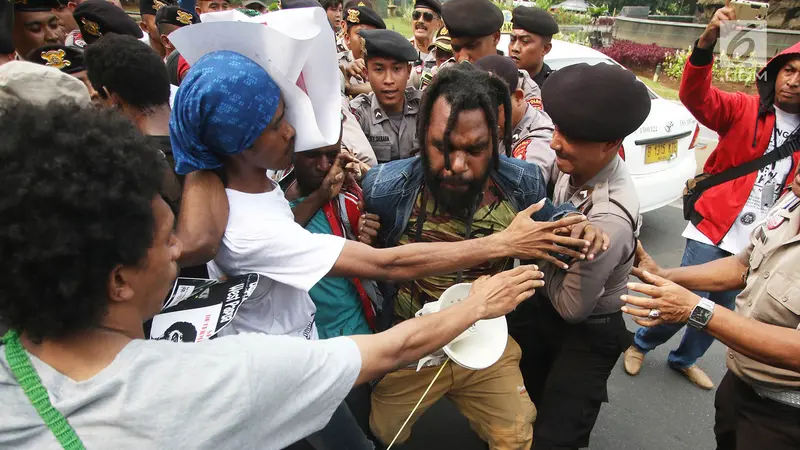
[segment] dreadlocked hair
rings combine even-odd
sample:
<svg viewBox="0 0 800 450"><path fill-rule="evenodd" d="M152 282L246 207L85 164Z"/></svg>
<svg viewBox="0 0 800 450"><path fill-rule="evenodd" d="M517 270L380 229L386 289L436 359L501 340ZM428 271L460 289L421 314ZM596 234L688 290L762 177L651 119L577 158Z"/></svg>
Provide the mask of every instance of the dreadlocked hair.
<svg viewBox="0 0 800 450"><path fill-rule="evenodd" d="M478 109L483 110L490 129L492 140L493 162L496 169L499 165L499 138L497 118L499 105L503 105L505 113L504 153L508 157L511 153L511 100L508 88L500 79L467 63L459 63L445 68L438 72L431 83L426 89L421 102L418 124L419 148L423 149L427 148L427 132L434 103L443 95L451 108L442 143L446 169L450 169L450 136L460 112Z"/></svg>

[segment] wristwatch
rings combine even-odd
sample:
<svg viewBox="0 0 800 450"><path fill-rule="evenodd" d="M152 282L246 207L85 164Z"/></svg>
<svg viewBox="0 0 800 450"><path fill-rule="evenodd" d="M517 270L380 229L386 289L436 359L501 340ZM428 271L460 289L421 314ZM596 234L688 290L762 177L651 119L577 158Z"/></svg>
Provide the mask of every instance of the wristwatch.
<svg viewBox="0 0 800 450"><path fill-rule="evenodd" d="M701 330L706 327L713 314L715 303L703 297L698 304L694 308L691 313L688 321L688 325L696 329Z"/></svg>

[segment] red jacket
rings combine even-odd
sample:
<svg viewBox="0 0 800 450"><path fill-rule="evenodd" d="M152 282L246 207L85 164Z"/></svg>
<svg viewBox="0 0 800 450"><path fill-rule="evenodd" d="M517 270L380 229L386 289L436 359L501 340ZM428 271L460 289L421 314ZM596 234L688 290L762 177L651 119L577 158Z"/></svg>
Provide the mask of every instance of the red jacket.
<svg viewBox="0 0 800 450"><path fill-rule="evenodd" d="M700 123L719 134L719 143L708 159L704 167L704 173L715 174L762 156L768 147L775 124L774 97L776 75L790 55L800 55L800 42L771 59L758 75L757 81L758 95L724 92L712 86L713 57L708 50L694 48L695 57L687 61L682 77L679 94L682 102ZM717 245L729 230L743 208L755 183L757 171L708 189L695 204L695 213L691 220L699 230ZM796 169L800 154L794 153L792 175ZM788 188L793 178L789 175L784 189Z"/></svg>

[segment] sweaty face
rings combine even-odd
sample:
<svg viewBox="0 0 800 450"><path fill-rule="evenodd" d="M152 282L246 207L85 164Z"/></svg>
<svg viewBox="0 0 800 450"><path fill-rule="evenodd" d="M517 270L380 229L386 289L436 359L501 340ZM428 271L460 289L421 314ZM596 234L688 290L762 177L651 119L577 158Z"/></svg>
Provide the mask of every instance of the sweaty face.
<svg viewBox="0 0 800 450"><path fill-rule="evenodd" d="M363 58L362 38L357 34L361 30L372 30L377 28L371 25L360 24L358 25L348 25L345 36L345 43L350 51L351 49L354 59L358 59Z"/></svg>
<svg viewBox="0 0 800 450"><path fill-rule="evenodd" d="M52 11L58 19L62 28L63 28L65 34L70 32L78 28L78 26L75 20L71 9L66 6L59 6L58 8L54 8Z"/></svg>
<svg viewBox="0 0 800 450"><path fill-rule="evenodd" d="M438 14L429 8L417 7L412 14L412 22L414 37L421 41L428 41L432 40L435 34L442 26L442 21Z"/></svg>
<svg viewBox="0 0 800 450"><path fill-rule="evenodd" d="M367 75L371 86L376 96L379 103L385 110L398 111L402 109L405 99L404 93L410 74L410 66L407 62L403 62L385 58L370 58L367 63Z"/></svg>
<svg viewBox="0 0 800 450"><path fill-rule="evenodd" d="M800 113L800 58L794 58L786 63L779 71L776 78L775 87L775 101L776 105L786 112L793 113Z"/></svg>
<svg viewBox="0 0 800 450"><path fill-rule="evenodd" d="M340 4L336 4L326 9L327 18L333 29L337 34L341 30L342 26L342 21L343 7L341 3Z"/></svg>
<svg viewBox="0 0 800 450"><path fill-rule="evenodd" d="M286 109L282 98L271 122L248 150L241 153L249 163L266 170L279 170L287 168L291 163L294 146L295 129L287 122L285 115Z"/></svg>
<svg viewBox="0 0 800 450"><path fill-rule="evenodd" d="M461 214L474 202L485 187L493 157L492 138L484 112L480 109L461 111L450 134L449 166L445 163L444 138L447 122L451 112L451 106L444 97L438 97L433 106L426 138L427 143L422 156L425 172L426 184L438 202L451 213Z"/></svg>
<svg viewBox="0 0 800 450"><path fill-rule="evenodd" d="M336 144L330 146L315 150L294 153L294 168L297 178L297 182L302 191L303 195L308 195L319 188L336 160L336 156L341 152L341 144L337 142Z"/></svg>
<svg viewBox="0 0 800 450"><path fill-rule="evenodd" d="M520 29L514 29L510 39L508 51L509 55L514 61L520 69L528 71L532 76L538 73L542 66L544 57L549 51L552 46L549 39L543 37Z"/></svg>
<svg viewBox="0 0 800 450"><path fill-rule="evenodd" d="M214 0L207 1L199 0L196 7L198 14L199 14L229 10L230 8L230 4L228 1Z"/></svg>
<svg viewBox="0 0 800 450"><path fill-rule="evenodd" d="M560 171L574 176L585 177L593 174L604 166L611 156L608 152L615 152L621 141L613 142L592 142L579 140L570 138L561 133L556 125L550 147L556 154L556 162Z"/></svg>
<svg viewBox="0 0 800 450"><path fill-rule="evenodd" d="M496 47L499 37L499 30L497 33L490 35L476 38L472 37L452 37L451 40L454 56L458 62L467 61L473 63L482 57L497 54Z"/></svg>
<svg viewBox="0 0 800 450"><path fill-rule="evenodd" d="M137 267L129 279L137 300L145 318L149 318L160 312L163 301L171 288L178 272L177 260L181 254L182 246L174 231L175 217L167 203L158 195L152 203L155 222L154 239L151 247L148 251L145 260Z"/></svg>
<svg viewBox="0 0 800 450"><path fill-rule="evenodd" d="M43 11L39 12L16 12L14 26L13 41L18 54L25 56L31 51L39 47L51 44L63 44L66 36L63 28L59 25L59 21L55 14L51 11Z"/></svg>

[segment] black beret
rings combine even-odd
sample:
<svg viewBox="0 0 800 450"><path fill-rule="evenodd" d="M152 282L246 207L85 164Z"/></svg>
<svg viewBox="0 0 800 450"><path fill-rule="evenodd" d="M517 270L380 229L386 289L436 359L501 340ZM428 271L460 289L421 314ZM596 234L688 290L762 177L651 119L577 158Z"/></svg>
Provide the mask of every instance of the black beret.
<svg viewBox="0 0 800 450"><path fill-rule="evenodd" d="M374 26L378 29L386 29L385 21L372 9L368 6L362 5L359 2L359 6L352 7L346 11L344 18L347 23L351 25L356 25L361 24Z"/></svg>
<svg viewBox="0 0 800 450"><path fill-rule="evenodd" d="M35 12L48 11L59 8L62 5L56 0L11 0L14 5L14 10L21 12Z"/></svg>
<svg viewBox="0 0 800 450"><path fill-rule="evenodd" d="M453 38L466 37L480 37L490 35L500 30L504 22L503 12L489 0L451 0L444 3L441 14L447 28Z"/></svg>
<svg viewBox="0 0 800 450"><path fill-rule="evenodd" d="M358 6L365 6L371 9L375 10L374 6L370 0L345 0L343 3L343 11L347 11L348 9L355 8Z"/></svg>
<svg viewBox="0 0 800 450"><path fill-rule="evenodd" d="M292 9L310 7L321 7L320 3L316 0L281 0L281 9Z"/></svg>
<svg viewBox="0 0 800 450"><path fill-rule="evenodd" d="M591 65L583 63L565 67L554 72L547 78L542 87L543 110L548 113L558 130L568 137L581 140L596 142L609 142L626 137L640 126L650 113L651 103L647 88L633 73L617 65L601 64Z"/></svg>
<svg viewBox="0 0 800 450"><path fill-rule="evenodd" d="M163 24L169 24L181 27L188 25L200 23L200 17L193 11L187 11L177 6L170 5L160 8L158 11L155 19L156 25Z"/></svg>
<svg viewBox="0 0 800 450"><path fill-rule="evenodd" d="M542 36L551 36L559 33L559 27L552 15L546 11L537 7L519 6L513 9L512 22L514 29L522 29L534 34Z"/></svg>
<svg viewBox="0 0 800 450"><path fill-rule="evenodd" d="M432 10L438 14L441 15L442 8L442 4L437 0L416 0L414 6L416 8L427 8Z"/></svg>
<svg viewBox="0 0 800 450"><path fill-rule="evenodd" d="M139 39L143 38L143 33L138 24L131 19L126 12L111 3L101 0L89 0L78 5L73 14L82 34L84 41L88 44L95 42L99 37L105 34L112 33L124 35L129 35Z"/></svg>
<svg viewBox="0 0 800 450"><path fill-rule="evenodd" d="M478 59L474 64L478 68L491 73L502 80L509 88L511 94L517 90L519 79L519 71L514 61L509 57L498 55L489 55Z"/></svg>
<svg viewBox="0 0 800 450"><path fill-rule="evenodd" d="M176 3L172 0L140 0L139 5L139 10L141 15L156 15L158 11L165 6L174 5Z"/></svg>
<svg viewBox="0 0 800 450"><path fill-rule="evenodd" d="M67 74L71 74L86 70L86 66L84 62L83 50L77 47L66 46L58 44L54 44L41 47L31 51L26 57L27 61L55 68Z"/></svg>
<svg viewBox="0 0 800 450"><path fill-rule="evenodd" d="M418 53L409 40L393 30L377 29L375 30L360 30L358 34L365 39L366 57L383 57L393 59L399 61L406 61L411 62L417 60L419 56Z"/></svg>

